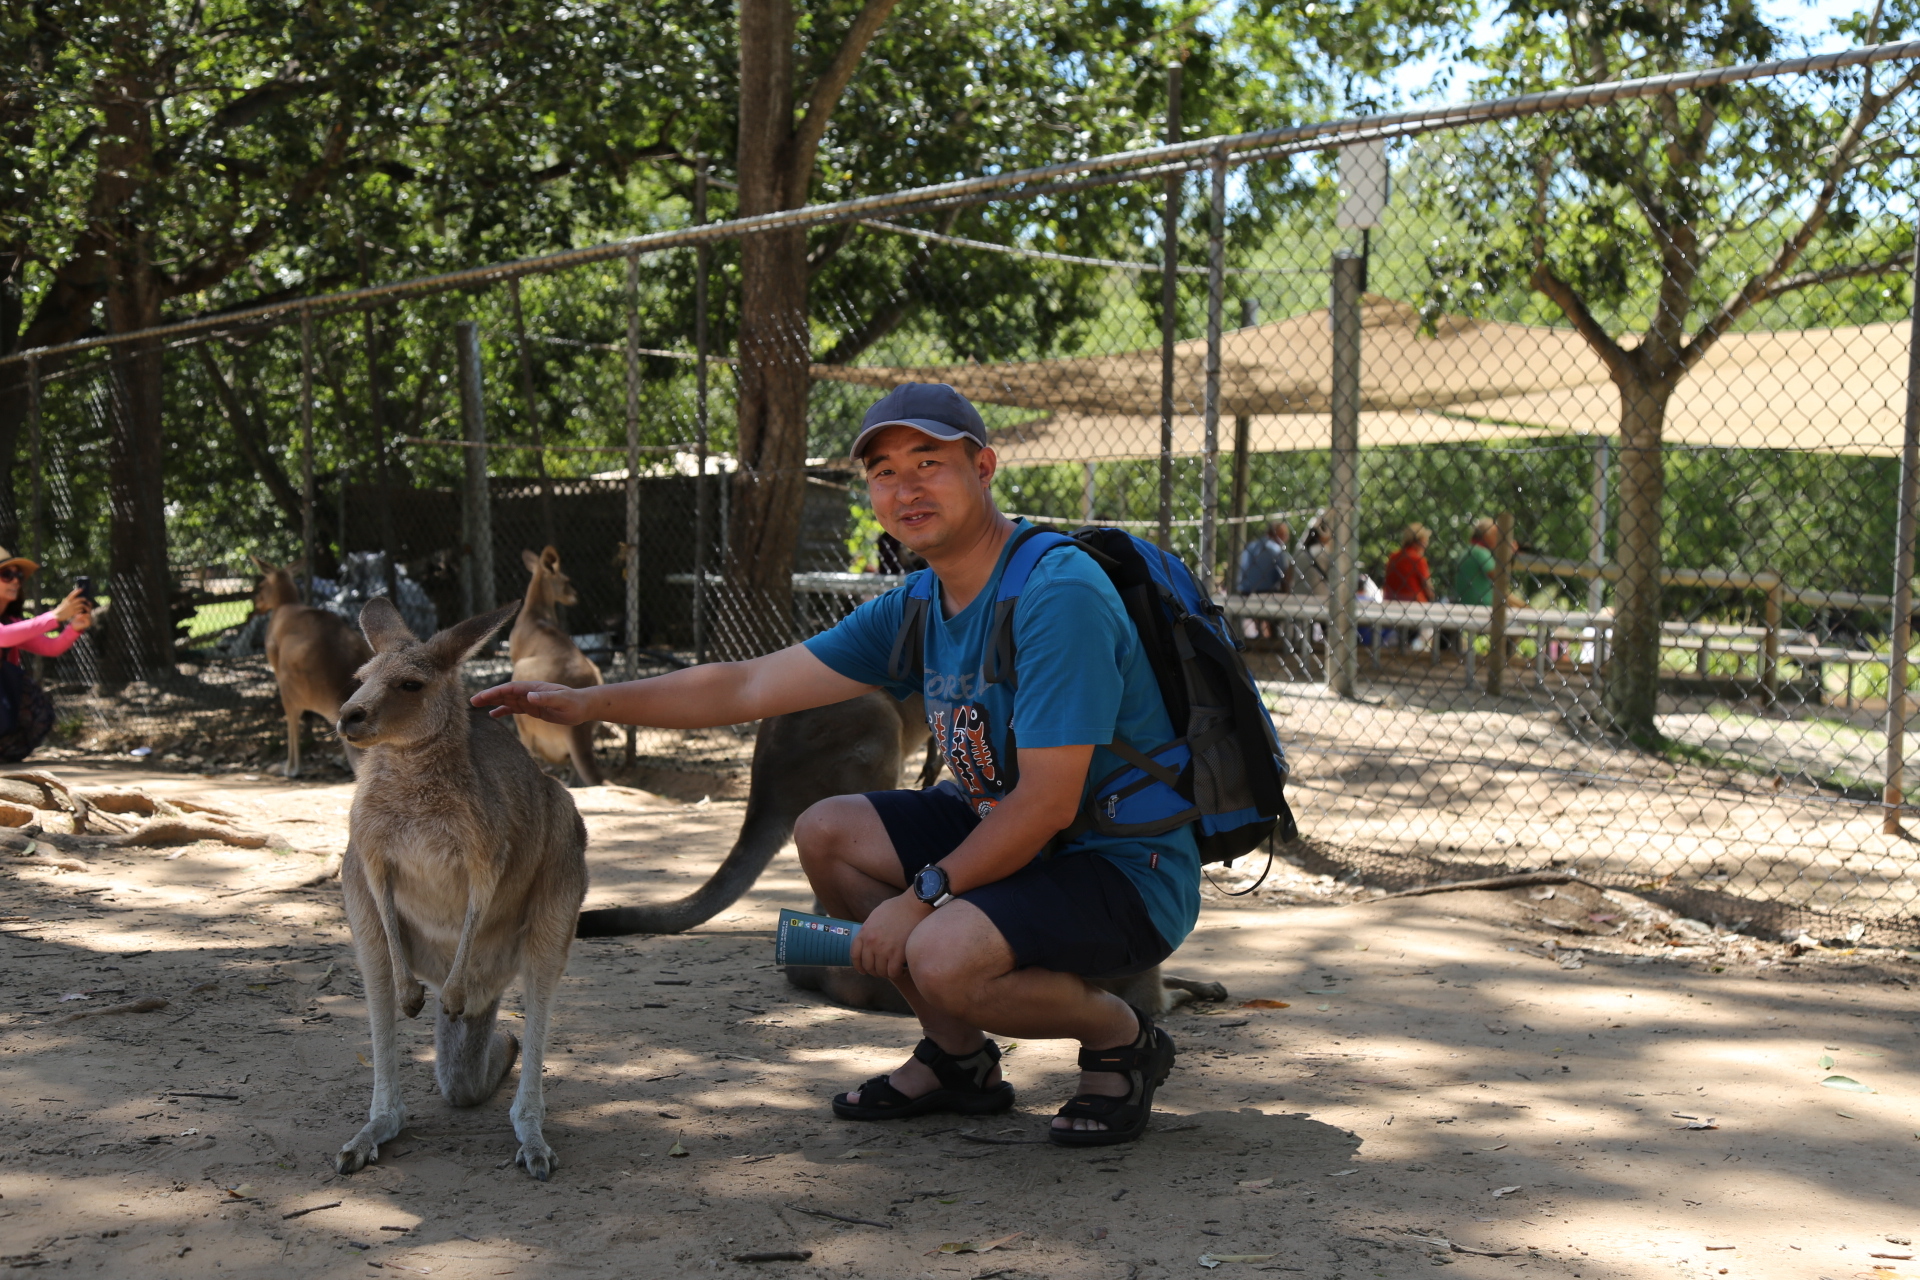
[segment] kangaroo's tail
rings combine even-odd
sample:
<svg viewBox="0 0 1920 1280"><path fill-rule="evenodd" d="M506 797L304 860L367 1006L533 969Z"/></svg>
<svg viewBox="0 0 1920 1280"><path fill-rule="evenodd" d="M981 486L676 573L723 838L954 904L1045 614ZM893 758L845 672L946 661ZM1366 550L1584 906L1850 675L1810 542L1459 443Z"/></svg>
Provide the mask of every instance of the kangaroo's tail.
<svg viewBox="0 0 1920 1280"><path fill-rule="evenodd" d="M645 933L678 933L698 926L732 905L752 886L790 837L796 815L785 807L757 803L758 798L750 800L741 831L731 851L711 877L694 892L674 902L582 911L575 934L580 937L601 937Z"/></svg>

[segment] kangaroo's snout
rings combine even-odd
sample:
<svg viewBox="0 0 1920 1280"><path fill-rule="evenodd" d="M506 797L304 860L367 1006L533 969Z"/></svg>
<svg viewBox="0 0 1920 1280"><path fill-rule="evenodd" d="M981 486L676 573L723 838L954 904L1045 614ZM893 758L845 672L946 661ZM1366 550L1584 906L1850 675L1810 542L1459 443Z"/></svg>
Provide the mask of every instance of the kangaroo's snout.
<svg viewBox="0 0 1920 1280"><path fill-rule="evenodd" d="M363 741L372 736L372 717L367 707L363 705L355 705L350 702L342 711L336 728L344 739L355 746L363 745Z"/></svg>

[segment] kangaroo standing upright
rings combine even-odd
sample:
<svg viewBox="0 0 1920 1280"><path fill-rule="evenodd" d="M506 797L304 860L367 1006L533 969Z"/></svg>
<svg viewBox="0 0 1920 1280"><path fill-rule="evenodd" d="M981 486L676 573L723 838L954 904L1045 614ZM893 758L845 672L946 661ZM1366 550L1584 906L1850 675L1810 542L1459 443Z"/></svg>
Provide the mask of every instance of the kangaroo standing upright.
<svg viewBox="0 0 1920 1280"><path fill-rule="evenodd" d="M365 642L345 619L329 611L302 604L289 567L275 567L255 556L253 560L263 575L254 597L255 613L269 613L265 649L268 665L275 677L286 719L288 752L282 771L287 778L298 777L301 769L301 733L304 714L310 711L332 724L355 687L355 671L372 656ZM349 744L345 757L350 771L356 767L356 751Z"/></svg>
<svg viewBox="0 0 1920 1280"><path fill-rule="evenodd" d="M516 1162L544 1182L557 1162L543 1135L542 1071L551 1007L568 958L576 914L586 891L585 827L564 785L542 772L503 724L470 706L460 675L461 664L514 615L518 602L418 641L388 599L379 596L364 606L360 620L374 655L360 672L361 686L341 710L341 735L364 752L341 875L346 907L366 994L373 1051L374 1087L368 1122L336 1155L337 1171L350 1174L378 1158L379 1145L399 1134L408 1116L400 1090L396 1011L413 1018L424 1005L423 979L438 991L434 1070L441 1093L452 1106L476 1106L494 1094L520 1053L524 1060L510 1115L520 1144ZM502 992L518 975L524 1004L525 1044L495 1026Z"/></svg>
<svg viewBox="0 0 1920 1280"><path fill-rule="evenodd" d="M509 644L513 680L556 682L576 689L603 684L601 670L582 653L559 622L554 606L575 604L579 596L561 568L558 550L549 544L539 555L523 549L523 561L531 576L521 611L510 633ZM600 785L603 780L592 750L598 721L566 728L523 715L515 718L521 741L536 759L558 764L570 759L582 785Z"/></svg>

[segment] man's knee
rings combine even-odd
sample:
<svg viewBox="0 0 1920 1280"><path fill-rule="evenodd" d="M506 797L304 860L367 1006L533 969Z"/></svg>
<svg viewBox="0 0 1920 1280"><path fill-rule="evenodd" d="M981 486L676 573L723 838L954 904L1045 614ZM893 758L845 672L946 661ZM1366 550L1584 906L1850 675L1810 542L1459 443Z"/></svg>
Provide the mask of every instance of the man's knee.
<svg viewBox="0 0 1920 1280"><path fill-rule="evenodd" d="M986 915L970 903L958 902L941 909L919 926L907 941L907 964L917 988L941 1007L957 1012L979 998L989 980L1006 974L1012 967L1011 949Z"/></svg>
<svg viewBox="0 0 1920 1280"><path fill-rule="evenodd" d="M817 802L804 811L795 822L792 836L803 867L810 873L840 860L837 856L856 823L862 816L856 806L871 810L871 805L863 795L833 796Z"/></svg>

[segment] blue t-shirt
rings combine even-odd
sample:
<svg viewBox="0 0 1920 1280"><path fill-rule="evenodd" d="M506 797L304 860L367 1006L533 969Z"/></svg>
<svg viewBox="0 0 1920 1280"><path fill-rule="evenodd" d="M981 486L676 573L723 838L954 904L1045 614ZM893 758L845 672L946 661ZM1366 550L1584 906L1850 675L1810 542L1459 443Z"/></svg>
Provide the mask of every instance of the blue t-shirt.
<svg viewBox="0 0 1920 1280"><path fill-rule="evenodd" d="M1108 577L1088 555L1062 546L1039 557L1014 612L1016 689L984 680L984 656L992 640L994 599L1007 555L1004 548L990 580L963 611L946 618L938 583L929 606L924 658L924 693L928 722L954 783L983 818L1004 791L1009 726L1017 747L1095 746L1086 787L1125 766L1106 746L1117 737L1145 751L1176 737L1139 639ZM1087 831L1071 847L1109 858L1137 888L1157 930L1170 947L1177 947L1194 927L1199 907L1199 859L1190 824L1162 836L1118 838ZM885 689L904 701L915 689L887 678L887 666L904 611L904 586L867 602L832 629L805 641L808 650L840 675Z"/></svg>

